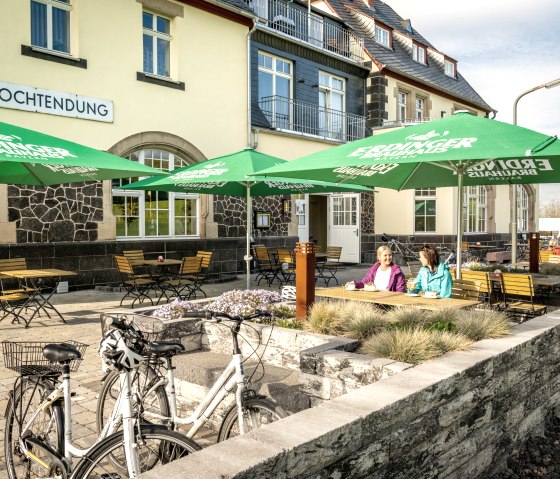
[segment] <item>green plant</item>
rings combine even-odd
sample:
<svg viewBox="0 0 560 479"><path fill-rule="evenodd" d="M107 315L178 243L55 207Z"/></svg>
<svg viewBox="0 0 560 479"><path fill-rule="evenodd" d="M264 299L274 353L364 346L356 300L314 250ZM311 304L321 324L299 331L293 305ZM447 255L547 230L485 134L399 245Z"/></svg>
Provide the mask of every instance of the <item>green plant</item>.
<svg viewBox="0 0 560 479"><path fill-rule="evenodd" d="M299 320L295 318L288 318L286 319L276 319L275 322L275 326L291 329L299 330L303 330L304 328L304 322Z"/></svg>
<svg viewBox="0 0 560 479"><path fill-rule="evenodd" d="M421 329L414 329L408 328L402 329L388 330L374 336L365 341L359 351L362 353L412 364L418 364L434 357L438 355L438 350L435 346L432 333Z"/></svg>
<svg viewBox="0 0 560 479"><path fill-rule="evenodd" d="M305 325L305 329L318 333L332 335L339 335L343 334L342 319L339 314L341 307L340 303L320 301L313 304L308 313L308 317Z"/></svg>
<svg viewBox="0 0 560 479"><path fill-rule="evenodd" d="M560 275L560 264L550 263L541 263L539 267L539 272L543 274L550 275Z"/></svg>
<svg viewBox="0 0 560 479"><path fill-rule="evenodd" d="M466 349L471 345L473 341L462 335L447 331L431 331L432 336L434 343L435 348L438 350L439 354L444 354L451 351L458 350L462 350Z"/></svg>
<svg viewBox="0 0 560 479"><path fill-rule="evenodd" d="M477 341L489 338L497 338L508 334L511 330L511 324L506 314L502 312L486 309L479 310L464 310L459 312L455 324L457 329L457 333L463 335L473 341Z"/></svg>
<svg viewBox="0 0 560 479"><path fill-rule="evenodd" d="M427 322L429 317L425 310L411 306L404 307L398 307L386 312L385 319L388 324L388 327L399 329L413 329L421 327L424 327Z"/></svg>
<svg viewBox="0 0 560 479"><path fill-rule="evenodd" d="M287 319L294 318L296 314L296 310L295 306L292 306L284 304L273 305L271 311L278 323L278 319Z"/></svg>
<svg viewBox="0 0 560 479"><path fill-rule="evenodd" d="M384 312L379 308L370 304L358 302L349 302L344 304L340 312L342 320L342 327L346 336L356 339L364 340L371 336L380 332L386 328L387 323L384 318Z"/></svg>

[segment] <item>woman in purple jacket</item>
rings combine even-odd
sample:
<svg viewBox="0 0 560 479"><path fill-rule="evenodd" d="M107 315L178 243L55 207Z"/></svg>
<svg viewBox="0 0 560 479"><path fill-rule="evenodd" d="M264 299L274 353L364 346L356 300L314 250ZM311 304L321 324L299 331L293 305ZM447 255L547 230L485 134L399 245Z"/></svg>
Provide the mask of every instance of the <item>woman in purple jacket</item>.
<svg viewBox="0 0 560 479"><path fill-rule="evenodd" d="M406 283L405 276L398 265L393 264L392 259L393 255L391 250L388 246L384 245L378 248L377 253L378 262L371 267L361 281L352 281L346 284L354 284L356 289L362 289L366 283L373 283L378 290L405 292L406 288Z"/></svg>

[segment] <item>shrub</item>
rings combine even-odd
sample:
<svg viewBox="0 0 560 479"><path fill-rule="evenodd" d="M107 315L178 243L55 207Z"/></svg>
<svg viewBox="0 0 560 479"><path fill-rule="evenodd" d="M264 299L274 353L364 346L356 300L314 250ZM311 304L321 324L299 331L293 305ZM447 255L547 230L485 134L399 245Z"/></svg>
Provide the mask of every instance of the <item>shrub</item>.
<svg viewBox="0 0 560 479"><path fill-rule="evenodd" d="M182 317L184 312L193 311L199 311L200 309L198 305L189 301L184 301L176 299L170 303L161 306L153 311L152 316L162 320L167 320L178 319Z"/></svg>
<svg viewBox="0 0 560 479"><path fill-rule="evenodd" d="M339 313L341 309L340 303L332 302L327 302L321 301L313 304L309 311L307 320L305 324L305 329L318 333L332 335L338 335L343 334L343 330L342 319Z"/></svg>
<svg viewBox="0 0 560 479"><path fill-rule="evenodd" d="M386 328L387 323L384 317L384 312L379 308L366 303L356 302L348 302L343 304L340 314L342 321L342 327L346 336L356 339L363 340L371 336L380 332Z"/></svg>
<svg viewBox="0 0 560 479"><path fill-rule="evenodd" d="M271 310L277 321L279 319L286 319L295 318L296 314L296 309L294 306L283 304L274 305Z"/></svg>
<svg viewBox="0 0 560 479"><path fill-rule="evenodd" d="M560 264L550 263L541 263L539 267L539 272L543 274L550 275L560 275Z"/></svg>
<svg viewBox="0 0 560 479"><path fill-rule="evenodd" d="M468 348L473 342L466 337L461 334L458 334L447 331L431 331L435 347L441 355L451 351L458 350L463 350Z"/></svg>
<svg viewBox="0 0 560 479"><path fill-rule="evenodd" d="M505 335L509 333L511 329L511 325L505 313L492 310L480 310L472 311L465 310L459 312L455 324L458 334L461 334L473 341L477 341L489 338L497 338Z"/></svg>
<svg viewBox="0 0 560 479"><path fill-rule="evenodd" d="M280 302L283 298L276 292L260 289L254 290L234 290L224 293L213 301L205 306L205 309L222 312L232 315L249 315L254 313L257 309L265 311L270 311L274 303Z"/></svg>
<svg viewBox="0 0 560 479"><path fill-rule="evenodd" d="M434 357L439 353L435 346L432 333L421 329L414 329L408 328L404 329L388 330L374 336L365 341L360 349L361 353L372 355L378 357L388 358L397 361L413 364L418 364Z"/></svg>
<svg viewBox="0 0 560 479"><path fill-rule="evenodd" d="M386 312L385 319L389 327L400 329L415 329L420 327L424 327L427 322L429 317L425 310L411 306L404 307L398 307Z"/></svg>
<svg viewBox="0 0 560 479"><path fill-rule="evenodd" d="M427 313L426 323L424 325L424 329L434 331L441 331L456 332L455 320L457 319L457 310L448 308L450 309L442 309L425 313Z"/></svg>

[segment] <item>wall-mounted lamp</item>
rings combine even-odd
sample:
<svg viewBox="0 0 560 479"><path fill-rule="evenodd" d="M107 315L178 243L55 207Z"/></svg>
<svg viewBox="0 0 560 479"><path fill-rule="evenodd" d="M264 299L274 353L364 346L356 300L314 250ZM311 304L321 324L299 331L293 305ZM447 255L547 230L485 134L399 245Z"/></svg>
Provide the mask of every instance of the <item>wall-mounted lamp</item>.
<svg viewBox="0 0 560 479"><path fill-rule="evenodd" d="M291 214L292 208L292 203L290 199L282 199L282 210L285 215Z"/></svg>

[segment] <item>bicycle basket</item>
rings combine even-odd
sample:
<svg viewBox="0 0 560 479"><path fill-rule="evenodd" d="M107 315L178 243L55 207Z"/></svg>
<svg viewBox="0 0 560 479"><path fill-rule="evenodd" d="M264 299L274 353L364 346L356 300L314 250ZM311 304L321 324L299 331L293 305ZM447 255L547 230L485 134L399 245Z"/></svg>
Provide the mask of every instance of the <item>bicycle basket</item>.
<svg viewBox="0 0 560 479"><path fill-rule="evenodd" d="M21 376L38 375L42 375L54 372L62 372L63 367L61 364L51 362L43 356L43 349L46 345L55 343L53 341L47 342L20 342L2 341L2 349L4 361L4 366L8 369L18 372ZM71 340L63 342L74 346L78 350L83 357L88 345ZM82 359L74 359L70 361L70 370L75 373L78 369Z"/></svg>
<svg viewBox="0 0 560 479"><path fill-rule="evenodd" d="M107 319L113 318L116 320L124 322L128 324L134 323L147 341L152 342L171 339L169 336L169 332L160 319L151 316L143 315L136 313L103 313L101 316L101 322L102 336L105 337L106 333L113 328L110 324L107 326Z"/></svg>

